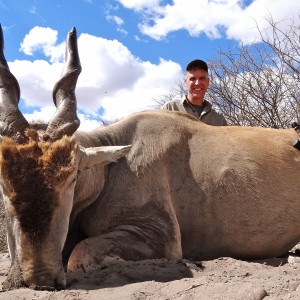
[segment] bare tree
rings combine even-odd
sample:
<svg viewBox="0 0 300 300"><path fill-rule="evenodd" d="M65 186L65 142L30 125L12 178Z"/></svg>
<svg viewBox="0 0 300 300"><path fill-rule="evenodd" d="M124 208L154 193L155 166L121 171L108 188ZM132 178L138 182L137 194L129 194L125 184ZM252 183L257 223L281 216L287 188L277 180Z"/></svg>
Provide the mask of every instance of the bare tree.
<svg viewBox="0 0 300 300"><path fill-rule="evenodd" d="M211 88L208 92L208 97L218 108L224 115L230 124L239 125L259 126L277 128L283 128L290 127L291 122L299 120L299 113L300 95L298 90L300 74L299 61L299 52L300 48L299 33L299 26L298 28L292 20L286 31L281 30L279 25L270 18L268 20L271 29L269 33L260 31L261 42L251 46L241 45L238 49L225 51L219 49L218 56L209 62L212 79L212 83Z"/></svg>
<svg viewBox="0 0 300 300"><path fill-rule="evenodd" d="M207 99L213 103L215 108L223 113L229 124L236 125L259 126L277 128L283 128L290 127L291 122L300 120L300 94L299 90L300 76L300 27L292 20L283 20L290 25L281 30L280 22L275 23L271 17L267 19L269 26L269 31L263 32L258 29L261 38L260 42L253 45L241 45L235 49L230 48L226 50L219 49L216 56L208 62L210 70L211 82L210 88L207 94ZM175 95L171 94L170 95L161 97L161 102L168 100ZM183 82L179 86L183 92Z"/></svg>

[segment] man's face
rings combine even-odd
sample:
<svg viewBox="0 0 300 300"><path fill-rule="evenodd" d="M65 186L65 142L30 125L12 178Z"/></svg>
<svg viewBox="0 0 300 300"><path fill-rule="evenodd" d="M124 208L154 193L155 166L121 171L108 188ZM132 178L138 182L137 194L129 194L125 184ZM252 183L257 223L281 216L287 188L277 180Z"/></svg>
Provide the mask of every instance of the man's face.
<svg viewBox="0 0 300 300"><path fill-rule="evenodd" d="M188 93L194 98L198 98L203 100L205 94L208 88L209 84L209 79L208 74L205 70L199 69L197 70L193 70L187 71L186 77L185 81L188 89Z"/></svg>

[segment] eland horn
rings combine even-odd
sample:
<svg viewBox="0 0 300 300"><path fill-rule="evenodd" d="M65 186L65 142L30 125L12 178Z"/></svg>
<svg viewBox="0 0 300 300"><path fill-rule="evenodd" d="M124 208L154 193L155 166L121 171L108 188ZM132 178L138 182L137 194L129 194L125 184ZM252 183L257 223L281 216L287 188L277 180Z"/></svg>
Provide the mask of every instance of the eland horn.
<svg viewBox="0 0 300 300"><path fill-rule="evenodd" d="M50 139L55 140L59 139L65 135L71 136L76 131L80 124L80 121L77 115L77 108L75 90L78 77L81 71L81 67L77 44L77 35L76 30L74 27L68 34L66 43L65 64L60 80L55 85L53 91L53 100L57 108L55 114L49 122L44 136L44 140Z"/></svg>
<svg viewBox="0 0 300 300"><path fill-rule="evenodd" d="M17 80L12 73L11 73L4 55L4 40L2 27L0 24L0 135L10 137L18 143L26 143L28 139L25 134L25 130L29 127L29 124L19 109L18 105L20 98L20 88Z"/></svg>

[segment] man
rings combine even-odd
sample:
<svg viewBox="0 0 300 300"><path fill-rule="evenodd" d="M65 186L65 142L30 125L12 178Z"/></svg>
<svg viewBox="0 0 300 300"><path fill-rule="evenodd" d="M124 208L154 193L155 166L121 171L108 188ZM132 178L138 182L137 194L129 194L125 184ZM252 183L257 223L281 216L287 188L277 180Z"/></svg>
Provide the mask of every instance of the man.
<svg viewBox="0 0 300 300"><path fill-rule="evenodd" d="M199 59L195 59L188 64L186 68L186 73L185 82L187 86L188 90L188 94L184 96L179 100L173 100L166 103L160 109L185 112L196 117L197 118L207 124L217 126L221 126L226 125L226 121L224 117L221 113L216 112L212 107L211 103L204 99L205 94L209 86L208 68L207 63Z"/></svg>

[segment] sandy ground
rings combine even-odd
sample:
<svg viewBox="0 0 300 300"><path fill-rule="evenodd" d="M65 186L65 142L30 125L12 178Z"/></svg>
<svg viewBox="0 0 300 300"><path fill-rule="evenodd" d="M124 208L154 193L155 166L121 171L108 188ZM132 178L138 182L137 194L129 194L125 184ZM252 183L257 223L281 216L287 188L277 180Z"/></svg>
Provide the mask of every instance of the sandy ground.
<svg viewBox="0 0 300 300"><path fill-rule="evenodd" d="M194 262L183 260L174 262L161 259L136 262L127 262L108 268L84 274L67 274L68 286L66 290L58 291L41 291L23 288L15 290L6 291L0 290L0 300L33 299L77 299L137 299L141 300L146 299L160 300L175 299L187 300L198 299L300 299L300 257L291 254L287 257L270 259L261 261L249 262L237 260L230 258L222 258L210 261ZM0 283L3 282L10 265L8 253L0 253Z"/></svg>

